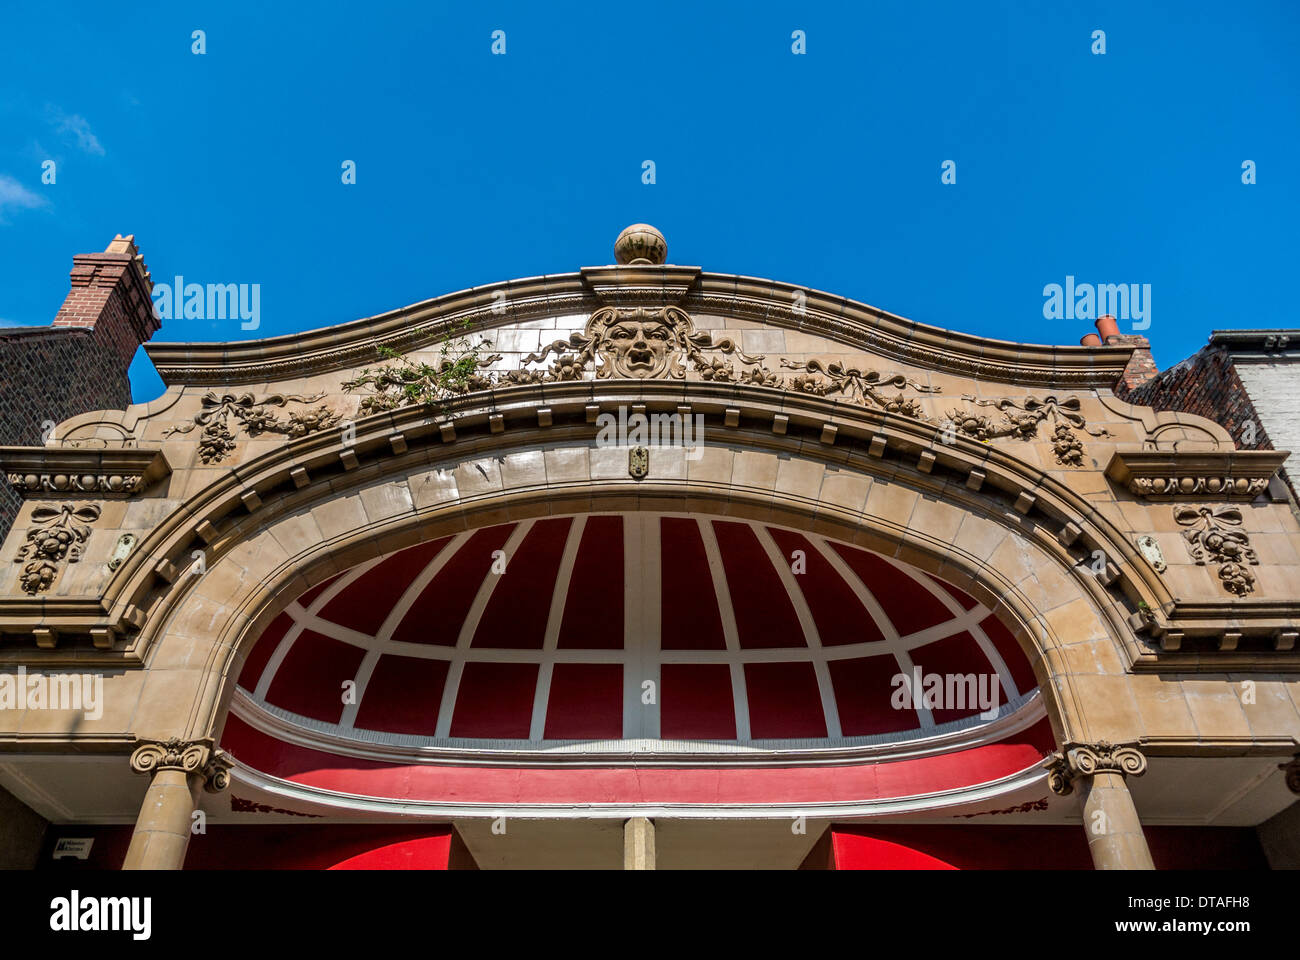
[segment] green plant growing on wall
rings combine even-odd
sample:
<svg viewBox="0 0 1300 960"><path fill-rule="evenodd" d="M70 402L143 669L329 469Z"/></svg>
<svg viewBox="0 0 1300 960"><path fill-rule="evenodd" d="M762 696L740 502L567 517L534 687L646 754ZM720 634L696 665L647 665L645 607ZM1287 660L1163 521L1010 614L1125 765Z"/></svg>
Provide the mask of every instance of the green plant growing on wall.
<svg viewBox="0 0 1300 960"><path fill-rule="evenodd" d="M500 359L500 354L487 354L492 342L485 338L474 344L467 335L449 336L441 342L437 363L416 362L389 347L379 346L377 352L381 358L390 362L374 369L364 368L355 379L343 383L343 388L349 390L367 389L372 392L361 401L361 413L367 414L413 405L445 405L449 398L492 387L493 378L482 369ZM457 327L462 331L471 324L467 319Z"/></svg>

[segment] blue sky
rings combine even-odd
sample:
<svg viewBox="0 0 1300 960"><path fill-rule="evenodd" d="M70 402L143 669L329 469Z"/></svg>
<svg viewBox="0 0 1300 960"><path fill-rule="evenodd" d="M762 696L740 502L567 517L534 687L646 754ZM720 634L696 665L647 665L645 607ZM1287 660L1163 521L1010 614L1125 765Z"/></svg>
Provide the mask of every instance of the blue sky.
<svg viewBox="0 0 1300 960"><path fill-rule="evenodd" d="M921 322L1011 340L1075 345L1091 323L1043 319L1043 287L1072 275L1080 282L1151 284L1151 340L1161 368L1197 351L1213 328L1298 325L1290 298L1300 247L1300 4L1018 2L388 4L360 4L134 3L9 6L0 46L0 324L48 324L64 298L73 253L102 250L115 233L134 233L156 280L261 284L261 328L244 332L237 321L167 320L157 340L230 340L287 333L351 320L472 285L611 262L611 241L625 224L647 220L667 234L671 262L798 283L851 297ZM131 369L137 401L158 395L162 385L142 353ZM41 184L42 161L56 160L57 183ZM357 184L341 183L342 161L356 161ZM793 30L805 30L807 54L791 54ZM506 31L506 55L490 53L495 29ZM943 161L956 161L956 184L940 183ZM194 29L206 31L206 54L191 53ZM642 161L656 162L656 184L642 184ZM1257 184L1241 183L1244 160L1255 161ZM1106 31L1106 54L1091 53L1096 29Z"/></svg>

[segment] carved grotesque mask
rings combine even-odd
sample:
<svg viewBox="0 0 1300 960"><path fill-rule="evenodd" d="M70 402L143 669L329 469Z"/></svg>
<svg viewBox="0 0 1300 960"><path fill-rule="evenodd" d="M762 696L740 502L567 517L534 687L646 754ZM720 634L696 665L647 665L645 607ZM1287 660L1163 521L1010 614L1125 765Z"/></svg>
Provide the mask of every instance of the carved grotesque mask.
<svg viewBox="0 0 1300 960"><path fill-rule="evenodd" d="M677 342L677 333L669 323L648 311L639 309L616 319L607 326L599 345L600 352L615 376L640 379L661 378L667 375L680 348Z"/></svg>

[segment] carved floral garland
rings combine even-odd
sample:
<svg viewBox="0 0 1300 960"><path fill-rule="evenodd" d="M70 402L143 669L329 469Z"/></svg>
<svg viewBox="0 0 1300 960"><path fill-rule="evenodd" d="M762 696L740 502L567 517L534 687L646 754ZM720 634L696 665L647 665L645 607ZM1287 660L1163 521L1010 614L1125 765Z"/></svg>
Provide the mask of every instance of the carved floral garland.
<svg viewBox="0 0 1300 960"><path fill-rule="evenodd" d="M21 589L30 594L47 591L58 574L62 563L76 563L81 559L83 546L91 531L89 525L99 519L102 508L93 504L78 506L63 504L57 507L45 506L35 508L32 515L33 528L26 533L26 542L16 554L15 562L25 562L20 579Z"/></svg>
<svg viewBox="0 0 1300 960"><path fill-rule="evenodd" d="M304 411L291 413L285 420L278 418L266 408L273 406L282 408L287 402L312 403L324 397L323 393L308 397L293 395L272 395L259 400L251 393L237 395L209 393L202 398L202 409L193 419L193 423L174 427L164 434L164 438L178 433L187 434L197 426L203 427L199 445L200 458L208 464L221 462L235 447L236 443L228 421L232 418L244 427L250 437L266 432L277 433L293 439L329 428L341 418L331 409L323 405Z"/></svg>
<svg viewBox="0 0 1300 960"><path fill-rule="evenodd" d="M1243 524L1243 514L1237 507L1199 507L1183 506L1174 508L1174 516L1177 524L1190 528L1182 532L1192 558L1198 565L1221 564L1218 575L1227 592L1240 596L1253 592L1255 580L1247 565L1259 565L1256 551L1250 546L1248 534L1234 528Z"/></svg>
<svg viewBox="0 0 1300 960"><path fill-rule="evenodd" d="M888 373L814 359L802 362L781 358L778 366L799 372L788 380L762 364L766 356L745 354L731 338L715 338L707 331L697 331L690 316L680 308L670 306L657 309L602 307L591 314L582 332L575 332L566 340L556 340L522 359L520 369L499 373L477 370L467 389L488 389L498 384L519 385L579 381L592 373L596 379L685 379L690 370L704 381L762 386L818 396L840 395L853 402L940 427L945 437L960 435L983 441L1012 435L1026 441L1036 438L1041 424L1050 421L1052 445L1057 464L1081 467L1084 448L1076 430L1096 437L1111 436L1107 430L1086 425L1078 398L1052 396L980 400L966 395L960 399L980 406L997 408L1000 418L960 409L949 410L942 421L926 415L920 400L905 393L937 394L942 391L898 373ZM363 409L387 409L420 401L420 397L397 390L376 388L378 394L363 401ZM546 368L529 368L529 364L549 362ZM500 357L482 357L483 365ZM391 375L397 383L402 370Z"/></svg>

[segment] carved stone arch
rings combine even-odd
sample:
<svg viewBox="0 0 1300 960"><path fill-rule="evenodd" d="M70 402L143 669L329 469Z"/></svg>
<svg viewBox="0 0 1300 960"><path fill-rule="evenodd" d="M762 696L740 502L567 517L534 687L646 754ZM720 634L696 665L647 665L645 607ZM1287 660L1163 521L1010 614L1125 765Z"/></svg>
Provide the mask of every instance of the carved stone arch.
<svg viewBox="0 0 1300 960"><path fill-rule="evenodd" d="M931 472L864 459L835 466L787 457L741 437L707 447L696 475L701 478L684 501L678 485L652 477L637 484L618 472L618 451L597 453L586 437L557 446L554 433L545 438L554 461L587 459L588 476L513 486L507 478L524 461L541 455L542 434L520 430L511 441L493 449L448 449L435 458L410 453L322 484L270 498L213 537L206 573L179 578L165 605L154 606L145 633L151 635L145 656L150 672L141 706L139 736L161 735L163 724L174 732L176 700L188 684L191 694L187 735L210 736L220 729L240 663L253 639L295 596L353 565L451 532L511 519L606 510L681 511L724 517L751 518L808 531L893 556L966 590L999 615L1031 658L1058 741L1125 733L1090 721L1075 690L1079 657L1097 664L1095 681L1122 677L1115 612L1107 609L1106 590L1081 571L1065 549L1048 550L1051 534L1045 524L1028 525L1014 508L974 497L938 497ZM800 495L800 482L792 471L821 472L825 494L813 499ZM691 477L691 464L666 464L668 450L655 450L657 470ZM728 479L704 480L722 459L733 463ZM150 709L151 684L172 712ZM907 523L897 519L902 503L911 503Z"/></svg>

